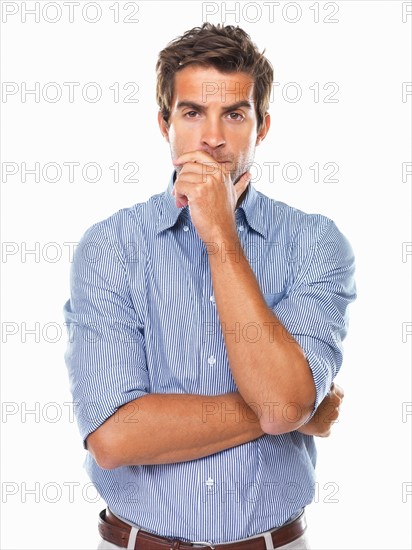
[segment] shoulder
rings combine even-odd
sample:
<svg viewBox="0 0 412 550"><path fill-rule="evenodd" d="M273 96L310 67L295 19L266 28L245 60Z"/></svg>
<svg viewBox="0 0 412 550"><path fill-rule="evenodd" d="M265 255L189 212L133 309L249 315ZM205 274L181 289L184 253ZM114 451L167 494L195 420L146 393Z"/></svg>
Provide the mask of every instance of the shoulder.
<svg viewBox="0 0 412 550"><path fill-rule="evenodd" d="M260 205L260 212L262 216L266 221L268 230L270 234L279 234L287 236L305 237L316 240L329 231L340 233L332 219L322 214L316 213L309 213L292 206L286 203L269 197L261 192L257 191Z"/></svg>
<svg viewBox="0 0 412 550"><path fill-rule="evenodd" d="M273 199L257 191L260 205L260 214L265 221L268 240L286 247L289 260L294 262L296 267L306 266L316 258L320 261L331 261L331 259L350 265L355 260L351 244L332 219L322 214L305 212L284 202Z"/></svg>
<svg viewBox="0 0 412 550"><path fill-rule="evenodd" d="M128 240L138 232L146 229L155 228L160 211L163 194L159 194L151 196L147 201L135 204L129 207L122 208L108 217L95 223L86 230L82 238L86 239L104 237L110 240L116 240L121 241Z"/></svg>
<svg viewBox="0 0 412 550"><path fill-rule="evenodd" d="M135 229L143 225L154 224L161 210L161 205L163 193L154 195L144 202L137 203L131 206L123 208L114 213L108 217L93 224L85 233L85 235L94 234L101 232L111 236L121 236L125 231L128 235L131 229Z"/></svg>
<svg viewBox="0 0 412 550"><path fill-rule="evenodd" d="M93 224L85 231L80 240L76 252L77 256L81 254L82 258L88 257L90 262L94 256L100 256L105 253L117 256L122 261L129 259L131 254L141 255L144 251L144 244L148 234L154 234L161 207L162 193L151 197L145 202L137 203L129 207L122 208L108 217Z"/></svg>

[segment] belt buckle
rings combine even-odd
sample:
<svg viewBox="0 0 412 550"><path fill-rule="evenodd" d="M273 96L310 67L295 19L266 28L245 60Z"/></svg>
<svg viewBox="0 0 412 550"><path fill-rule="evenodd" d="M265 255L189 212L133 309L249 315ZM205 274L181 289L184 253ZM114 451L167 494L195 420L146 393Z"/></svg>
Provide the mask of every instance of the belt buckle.
<svg viewBox="0 0 412 550"><path fill-rule="evenodd" d="M215 546L209 543L210 542L201 541L197 541L195 542L191 542L192 545L202 545L207 547L211 549L211 550L215 550ZM170 550L172 550L171 548Z"/></svg>
<svg viewBox="0 0 412 550"><path fill-rule="evenodd" d="M194 542L190 542L189 544L190 544L195 548L194 544L195 545L204 546L210 548L211 550L215 550L215 546L207 542L203 541ZM176 540L172 542L169 550L175 550L180 548L181 541L180 540Z"/></svg>

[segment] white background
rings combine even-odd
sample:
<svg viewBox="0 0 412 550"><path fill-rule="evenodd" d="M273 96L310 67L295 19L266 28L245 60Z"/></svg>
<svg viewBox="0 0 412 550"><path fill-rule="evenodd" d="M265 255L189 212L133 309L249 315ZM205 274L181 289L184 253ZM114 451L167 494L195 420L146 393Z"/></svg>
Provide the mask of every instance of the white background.
<svg viewBox="0 0 412 550"><path fill-rule="evenodd" d="M254 186L265 194L308 211L329 215L353 244L357 260L358 301L352 306L350 330L345 345L345 361L337 380L347 392L340 418L331 438L318 441L318 500L307 509L313 549L411 549L411 417L410 336L401 337L411 321L409 277L412 256L402 255L410 241L410 176L402 178L402 163L410 163L410 118L412 95L402 96L402 82L410 82L411 14L402 21L402 10L412 11L411 3L393 1L283 2L270 8L267 2L237 2L239 16L224 12L221 2L99 2L102 17L92 24L98 13L91 3L80 0L70 23L68 8L61 3L39 2L39 21L23 11L34 8L34 2L2 2L2 79L15 94L3 95L2 105L2 238L3 242L2 335L2 549L78 549L97 547L97 512L103 507L82 468L84 452L72 414L64 356L66 339L62 308L69 295L70 249L92 223L164 189L172 170L168 146L161 136L156 123L155 66L158 52L172 39L205 20L242 26L274 65L276 84L270 107L273 123L266 141L257 149L256 161L263 169ZM61 180L53 182L53 167L37 182L32 174L22 181L23 162L32 169L37 161L41 170L50 161L62 168ZM102 99L92 104L81 93L90 81L100 85ZM101 181L88 182L94 175L92 168L83 178L81 168L90 161L101 165ZM138 164L137 182L123 182L127 172L121 168L127 161ZM125 83L136 82L138 103L125 103ZM337 182L324 182L327 162L338 164ZM291 169L282 178L282 168L293 161L303 170L299 181L291 182L296 173ZM80 162L71 183L64 162ZM40 98L22 94L23 87L32 88L39 82ZM279 162L273 182L263 162ZM334 102L324 102L333 82L339 85ZM54 90L46 84L54 81L62 91L61 99L53 103ZM65 82L78 82L72 103ZM110 165L120 165L120 181L115 183ZM320 182L314 182L313 164L320 165ZM120 98L116 103L112 86L119 82ZM319 82L319 101L311 88ZM226 9L236 8L235 2L226 2ZM139 22L125 23L126 15ZM297 90L301 90L301 98L294 102ZM319 22L315 22L316 6L319 10Z"/></svg>

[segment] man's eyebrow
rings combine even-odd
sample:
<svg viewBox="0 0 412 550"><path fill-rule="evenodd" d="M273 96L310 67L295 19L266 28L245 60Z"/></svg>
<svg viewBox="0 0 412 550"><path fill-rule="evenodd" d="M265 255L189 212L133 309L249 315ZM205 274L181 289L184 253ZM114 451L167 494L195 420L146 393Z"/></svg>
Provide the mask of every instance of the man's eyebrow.
<svg viewBox="0 0 412 550"><path fill-rule="evenodd" d="M182 109L186 107L202 112L204 112L208 109L204 105L191 101L183 100L178 102L176 106L176 110ZM230 105L224 106L223 110L226 112L236 110L243 107L246 108L251 109L253 108L251 102L246 100L243 100Z"/></svg>

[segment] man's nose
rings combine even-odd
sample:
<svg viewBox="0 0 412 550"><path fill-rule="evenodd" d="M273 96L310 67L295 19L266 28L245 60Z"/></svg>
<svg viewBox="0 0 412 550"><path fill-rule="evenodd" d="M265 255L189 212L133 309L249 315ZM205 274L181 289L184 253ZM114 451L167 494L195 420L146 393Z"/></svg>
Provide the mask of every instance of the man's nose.
<svg viewBox="0 0 412 550"><path fill-rule="evenodd" d="M214 149L221 146L225 144L225 139L224 132L222 127L222 123L218 120L206 120L203 126L202 131L202 144Z"/></svg>

